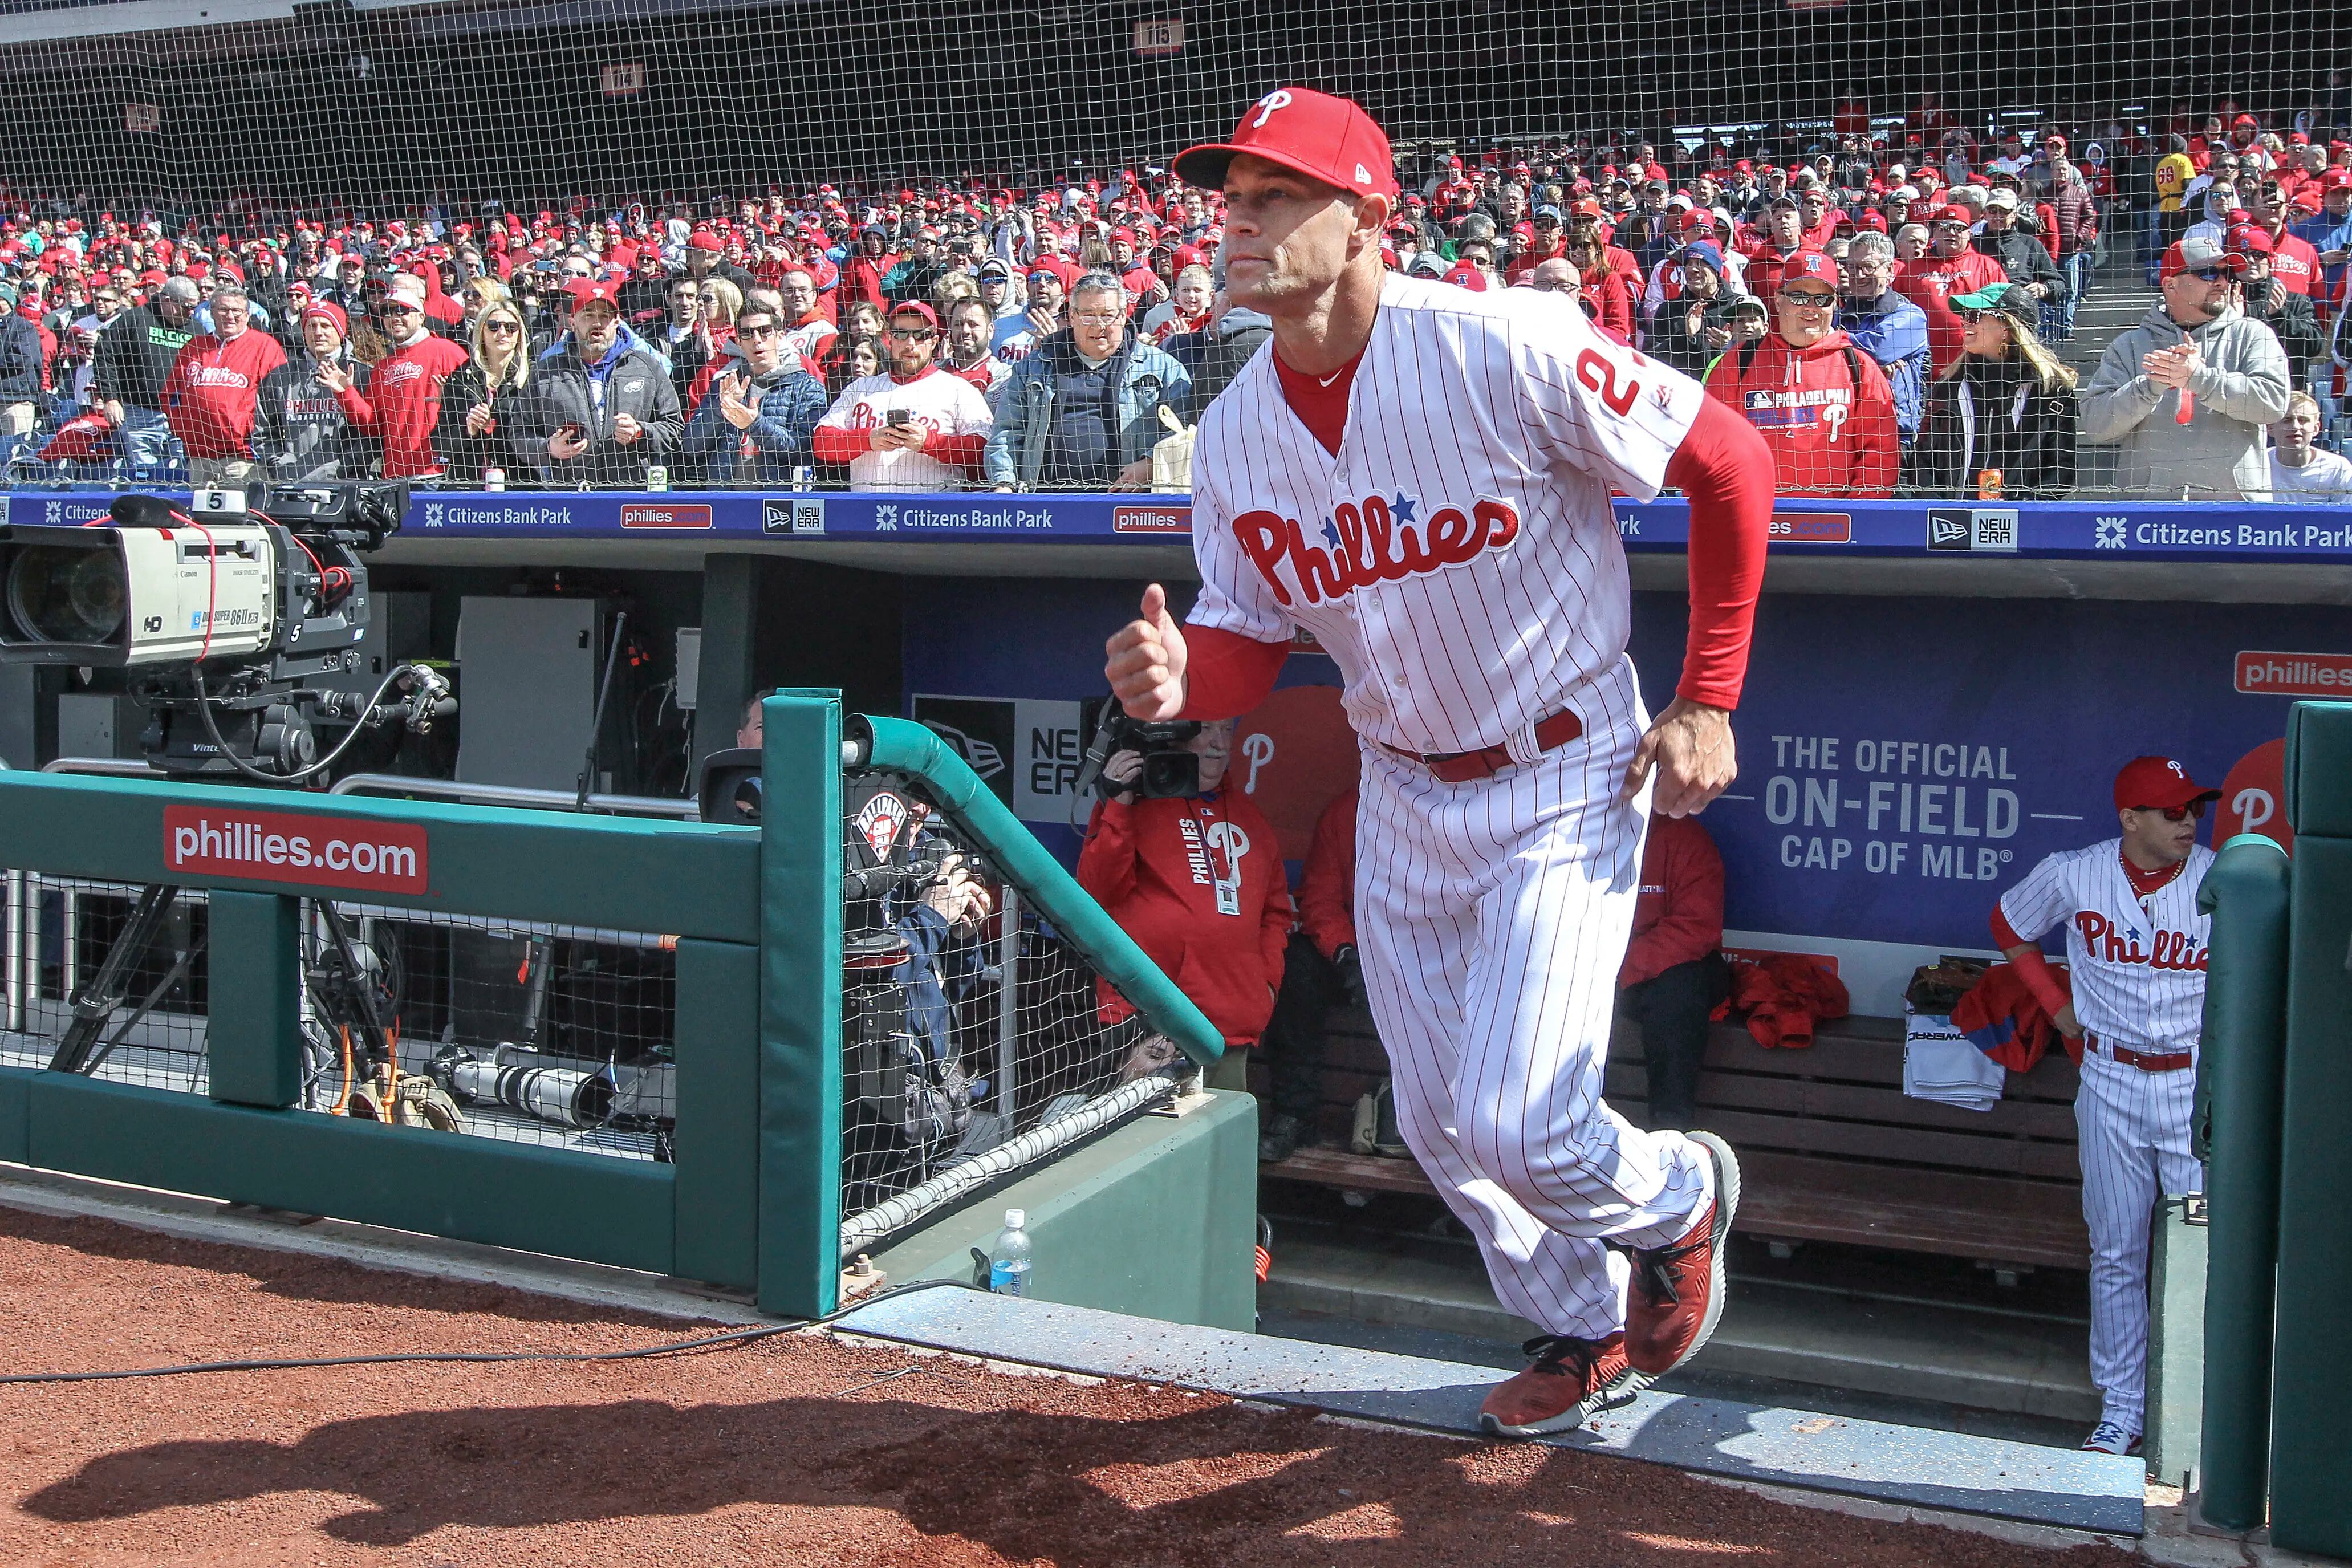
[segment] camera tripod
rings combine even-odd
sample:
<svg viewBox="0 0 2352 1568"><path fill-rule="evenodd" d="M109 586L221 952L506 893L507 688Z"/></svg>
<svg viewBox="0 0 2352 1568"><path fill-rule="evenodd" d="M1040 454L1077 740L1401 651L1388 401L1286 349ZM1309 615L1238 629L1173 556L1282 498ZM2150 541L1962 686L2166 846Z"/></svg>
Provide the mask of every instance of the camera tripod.
<svg viewBox="0 0 2352 1568"><path fill-rule="evenodd" d="M398 1022L396 1002L383 959L329 900L314 900L322 937L304 957L303 1062L299 1103L302 1108L394 1123L463 1131L463 1117L446 1092L428 1075L402 1073L397 1058ZM142 887L131 916L93 977L71 995L72 1018L49 1062L50 1069L90 1076L189 973L208 942L209 932L190 942L158 981L117 1025L116 1016L129 1001L132 973L163 931L182 889L163 883ZM343 1087L333 1103L324 1103L327 1074L339 1065Z"/></svg>

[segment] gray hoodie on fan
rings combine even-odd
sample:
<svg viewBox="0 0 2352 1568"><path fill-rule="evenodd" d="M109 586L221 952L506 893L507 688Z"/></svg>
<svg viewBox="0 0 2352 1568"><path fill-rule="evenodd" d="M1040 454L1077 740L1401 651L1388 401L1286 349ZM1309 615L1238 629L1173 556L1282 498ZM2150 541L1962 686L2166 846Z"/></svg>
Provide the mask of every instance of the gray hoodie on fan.
<svg viewBox="0 0 2352 1568"><path fill-rule="evenodd" d="M2184 331L2159 300L2142 321L2111 342L2080 399L2080 441L2120 447L2115 484L2125 493L2162 500L2268 501L2271 498L2266 426L2284 416L2292 387L2286 353L2270 328L2231 305L2202 327ZM2179 423L2179 394L2149 379L2140 368L2146 353L2179 343L2185 337L2194 339L2203 363L2190 379L2191 416L2187 424Z"/></svg>

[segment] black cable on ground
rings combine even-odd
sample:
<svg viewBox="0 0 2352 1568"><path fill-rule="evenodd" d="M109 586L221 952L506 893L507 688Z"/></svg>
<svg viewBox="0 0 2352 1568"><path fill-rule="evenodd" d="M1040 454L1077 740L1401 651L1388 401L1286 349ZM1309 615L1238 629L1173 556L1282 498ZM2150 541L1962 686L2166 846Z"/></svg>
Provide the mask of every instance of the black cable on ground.
<svg viewBox="0 0 2352 1568"><path fill-rule="evenodd" d="M972 1289L971 1283L951 1278L913 1281L880 1291L823 1316L734 1331L666 1344L619 1351L591 1352L402 1352L331 1358L247 1360L103 1371L0 1374L0 1385L59 1384L226 1373L315 1369L409 1363L498 1364L525 1363L596 1363L653 1358L712 1348L730 1348L802 1330L827 1325L892 1297L943 1287Z"/></svg>

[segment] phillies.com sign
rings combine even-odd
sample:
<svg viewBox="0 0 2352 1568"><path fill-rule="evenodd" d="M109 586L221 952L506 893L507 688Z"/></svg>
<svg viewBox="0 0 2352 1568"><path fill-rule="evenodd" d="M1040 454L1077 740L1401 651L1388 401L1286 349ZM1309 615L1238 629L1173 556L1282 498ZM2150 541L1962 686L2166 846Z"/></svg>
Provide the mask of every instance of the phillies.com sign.
<svg viewBox="0 0 2352 1568"><path fill-rule="evenodd" d="M193 805L171 805L163 813L163 857L166 872L298 883L354 891L423 894L429 889L428 834L421 825L364 819Z"/></svg>

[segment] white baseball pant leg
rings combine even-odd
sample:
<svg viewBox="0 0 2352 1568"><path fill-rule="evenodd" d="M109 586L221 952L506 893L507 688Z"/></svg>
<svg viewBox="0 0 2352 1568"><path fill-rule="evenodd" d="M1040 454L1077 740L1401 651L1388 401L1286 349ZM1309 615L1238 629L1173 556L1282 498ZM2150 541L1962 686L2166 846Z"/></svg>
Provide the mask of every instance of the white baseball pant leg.
<svg viewBox="0 0 2352 1568"><path fill-rule="evenodd" d="M2196 1071L2150 1073L2086 1053L2076 1103L2083 1177L2083 1206L2092 1246L2090 1368L2103 1400L2103 1417L2137 1433L2144 1428L2149 1321L2149 1269L2152 1218L2159 1197L2202 1192L2203 1166L2190 1152L2189 1134Z"/></svg>
<svg viewBox="0 0 2352 1568"><path fill-rule="evenodd" d="M1642 1132L1601 1101L1618 973L1633 919L1649 795L1621 803L1617 793L1643 725L1636 700L1625 716L1584 738L1481 782L1444 784L1418 765L1368 745L1360 801L1356 921L1370 1004L1390 1058L1401 1131L1449 1207L1475 1235L1500 1302L1549 1332L1600 1339L1623 1327L1628 1265L1604 1245L1664 1246L1685 1235L1712 1197L1711 1162L1679 1134Z"/></svg>

